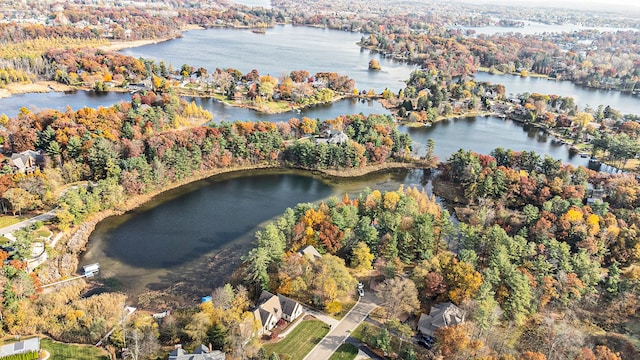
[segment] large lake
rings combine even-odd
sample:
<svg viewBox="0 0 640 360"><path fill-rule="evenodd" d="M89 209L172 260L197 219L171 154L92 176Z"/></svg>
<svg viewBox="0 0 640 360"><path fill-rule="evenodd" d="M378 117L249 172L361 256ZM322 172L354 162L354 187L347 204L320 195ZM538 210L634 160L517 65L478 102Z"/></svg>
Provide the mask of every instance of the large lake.
<svg viewBox="0 0 640 360"><path fill-rule="evenodd" d="M277 77L283 74L288 74L293 70L307 70L312 74L318 72L329 71L347 75L356 81L356 87L361 90L375 89L379 93L387 87L395 92L404 87L403 80L408 79L411 72L415 67L385 58L376 53L360 49L356 44L364 35L357 33L317 28L286 25L279 25L267 30L265 34L255 34L251 30L221 29L197 30L185 32L182 38L151 45L122 50L122 53L136 57L150 58L158 61L162 60L178 69L185 63L195 67L203 67L211 71L217 68L235 68L246 74L255 68L262 75L268 74ZM378 60L382 68L380 71L370 71L367 66L372 59Z"/></svg>
<svg viewBox="0 0 640 360"><path fill-rule="evenodd" d="M396 190L401 183L429 190L429 181L422 170L372 175L357 179L332 182L290 171L258 171L223 175L187 185L162 194L142 207L123 215L109 218L98 224L81 259L81 264L100 262L100 277L105 278L115 278L121 283L125 292L133 297L150 290L163 290L182 300L195 301L226 281L241 263L240 257L250 249L255 234L266 222L282 214L287 207L294 207L297 203L318 201L334 195L340 197L345 193L356 194L368 187L384 190Z"/></svg>
<svg viewBox="0 0 640 360"><path fill-rule="evenodd" d="M479 27L459 26L449 26L453 29L458 29L464 32L468 30L473 30L477 34L493 35L497 34L514 33L520 33L525 35L551 33L574 32L586 30L597 30L603 32L609 32L633 30L637 32L637 29L630 29L610 27L591 27L573 24L553 25L530 21L516 20L524 22L524 27L512 27L490 26Z"/></svg>

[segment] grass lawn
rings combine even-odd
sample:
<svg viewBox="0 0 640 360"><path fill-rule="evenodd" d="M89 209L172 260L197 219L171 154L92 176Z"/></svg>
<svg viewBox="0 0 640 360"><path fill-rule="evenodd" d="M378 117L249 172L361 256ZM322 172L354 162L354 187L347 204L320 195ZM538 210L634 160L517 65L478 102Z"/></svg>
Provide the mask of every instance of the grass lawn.
<svg viewBox="0 0 640 360"><path fill-rule="evenodd" d="M352 360L356 358L358 351L357 347L349 343L345 343L340 346L332 355L328 360Z"/></svg>
<svg viewBox="0 0 640 360"><path fill-rule="evenodd" d="M268 354L274 353L278 353L281 359L296 360L302 360L313 348L329 331L328 327L324 322L317 320L305 320L298 325L291 333L282 340L277 343L269 344L265 344L264 347Z"/></svg>
<svg viewBox="0 0 640 360"><path fill-rule="evenodd" d="M50 360L66 360L70 359L81 360L109 360L108 354L102 349L88 345L75 345L62 343L47 339L41 339L41 348L47 350L51 355Z"/></svg>
<svg viewBox="0 0 640 360"><path fill-rule="evenodd" d="M20 222L27 219L25 218L27 217L13 216L0 216L0 228L3 228Z"/></svg>
<svg viewBox="0 0 640 360"><path fill-rule="evenodd" d="M333 316L335 318L339 320L340 320L356 305L356 301L354 300L349 300L344 303L343 303L341 311Z"/></svg>

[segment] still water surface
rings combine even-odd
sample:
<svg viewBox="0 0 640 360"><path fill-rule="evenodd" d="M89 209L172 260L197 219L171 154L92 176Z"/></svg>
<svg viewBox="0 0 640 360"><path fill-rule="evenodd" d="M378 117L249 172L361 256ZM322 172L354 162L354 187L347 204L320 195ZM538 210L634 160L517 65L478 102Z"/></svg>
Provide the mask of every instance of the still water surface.
<svg viewBox="0 0 640 360"><path fill-rule="evenodd" d="M345 193L355 194L368 187L384 190L396 190L401 183L428 189L428 181L423 172L416 171L371 175L358 179L332 182L290 171L257 171L238 174L227 174L190 184L163 194L144 206L121 216L112 217L100 222L92 234L86 251L81 258L81 265L99 261L101 268L100 277L105 278L114 278L121 282L126 293L133 296L148 290L167 290L192 295L188 300L195 300L223 283L240 265L240 257L248 252L257 230L267 221L282 214L287 207L294 207L297 203L318 201L334 195L341 196Z"/></svg>
<svg viewBox="0 0 640 360"><path fill-rule="evenodd" d="M255 34L251 30L219 29L196 30L185 32L182 38L141 47L122 50L122 53L136 57L150 58L158 61L162 60L178 69L185 63L195 67L203 67L212 71L216 68L235 68L246 74L255 68L262 75L268 74L277 77L295 70L307 70L312 74L329 71L348 76L356 81L356 87L361 90L373 89L378 93L387 88L395 92L404 87L403 80L408 79L411 72L415 67L385 58L376 53L361 49L356 44L363 34L326 29L286 25L278 25L273 28L267 29L265 34ZM377 59L382 67L381 71L369 71L368 64L371 59Z"/></svg>
<svg viewBox="0 0 640 360"><path fill-rule="evenodd" d="M0 114L5 113L8 117L13 117L17 115L22 107L24 107L33 112L37 112L48 109L54 109L60 111L65 111L68 105L73 110L77 110L84 107L97 108L101 106L108 107L120 102L131 100L131 94L127 93L111 92L97 93L93 91L76 91L71 93L59 92L37 93L20 94L5 98L0 98Z"/></svg>
<svg viewBox="0 0 640 360"><path fill-rule="evenodd" d="M484 72L480 72L475 75L476 80L490 82L494 84L504 84L507 96L513 96L523 93L535 93L573 97L576 104L581 111L588 105L593 109L597 109L599 105L607 106L608 105L624 114L640 114L640 97L629 94L616 91L609 91L589 88L576 85L568 81L561 81L542 78L528 77L523 77L511 75L494 75Z"/></svg>

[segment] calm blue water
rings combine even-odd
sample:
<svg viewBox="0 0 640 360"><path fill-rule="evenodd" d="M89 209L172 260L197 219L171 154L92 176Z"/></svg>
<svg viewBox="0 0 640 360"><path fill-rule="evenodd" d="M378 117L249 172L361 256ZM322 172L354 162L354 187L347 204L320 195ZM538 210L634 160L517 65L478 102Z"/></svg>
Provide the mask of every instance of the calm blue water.
<svg viewBox="0 0 640 360"><path fill-rule="evenodd" d="M565 97L573 97L578 108L582 111L587 105L593 109L597 109L599 105L607 106L608 105L624 114L640 114L640 97L615 91L610 91L594 89L575 85L568 81L559 81L542 78L528 77L523 77L511 75L494 75L484 72L480 72L475 75L476 80L490 82L494 84L504 84L507 96L515 95L526 92L530 93L551 94L559 95Z"/></svg>
<svg viewBox="0 0 640 360"><path fill-rule="evenodd" d="M176 68L186 64L197 67L204 67L211 71L217 68L235 68L246 74L255 68L261 74L268 74L277 77L295 70L307 70L312 74L318 72L329 71L347 75L356 81L356 87L361 90L374 89L377 93L387 88L395 92L404 87L403 81L408 78L414 67L382 57L378 54L361 49L355 44L362 38L363 34L326 29L285 25L278 25L271 29L267 29L265 34L256 34L248 30L220 29L197 30L185 32L182 38L155 44L123 50L122 53L136 57L150 58L157 61L162 60ZM381 71L369 71L368 66L370 59L377 59L382 67Z"/></svg>

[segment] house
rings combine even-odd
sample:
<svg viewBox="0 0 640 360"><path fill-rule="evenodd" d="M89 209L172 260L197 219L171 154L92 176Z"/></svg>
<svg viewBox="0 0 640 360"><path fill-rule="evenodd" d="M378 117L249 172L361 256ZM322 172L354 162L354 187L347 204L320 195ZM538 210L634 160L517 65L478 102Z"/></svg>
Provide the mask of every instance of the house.
<svg viewBox="0 0 640 360"><path fill-rule="evenodd" d="M347 143L349 139L347 135L341 131L335 130L324 130L319 137L315 138L315 143L318 144L322 143L329 144L335 144L339 145Z"/></svg>
<svg viewBox="0 0 640 360"><path fill-rule="evenodd" d="M185 352L181 347L174 349L170 354L168 360L225 360L225 353L218 350L213 350L201 344L194 352L190 354Z"/></svg>
<svg viewBox="0 0 640 360"><path fill-rule="evenodd" d="M442 303L432 306L429 315L422 313L418 322L418 331L424 335L433 336L436 330L442 327L456 325L463 323L465 319L465 311L450 302Z"/></svg>
<svg viewBox="0 0 640 360"><path fill-rule="evenodd" d="M291 322L298 318L302 314L303 310L302 306L297 302L283 295L278 294L278 299L279 299L282 311L282 318L287 321Z"/></svg>
<svg viewBox="0 0 640 360"><path fill-rule="evenodd" d="M31 173L35 171L38 165L44 162L44 158L41 152L38 151L28 150L23 152L11 155L11 163L15 169L16 172L26 174Z"/></svg>
<svg viewBox="0 0 640 360"><path fill-rule="evenodd" d="M275 327L277 323L282 317L282 309L278 297L266 291L263 291L259 299L257 307L254 311L255 318L260 321L261 327L259 334L266 333Z"/></svg>
<svg viewBox="0 0 640 360"><path fill-rule="evenodd" d="M297 302L283 295L275 295L267 291L263 291L253 312L256 320L260 322L261 327L259 331L258 330L259 335L266 333L275 327L280 319L291 322L298 318L303 312L302 306Z"/></svg>
<svg viewBox="0 0 640 360"><path fill-rule="evenodd" d="M0 346L0 358L4 358L6 356L28 353L33 351L38 352L40 351L40 339L37 337L32 338L21 341L11 343Z"/></svg>
<svg viewBox="0 0 640 360"><path fill-rule="evenodd" d="M313 246L309 245L305 247L298 251L299 254L305 256L310 260L315 261L316 259L320 259L322 256Z"/></svg>

